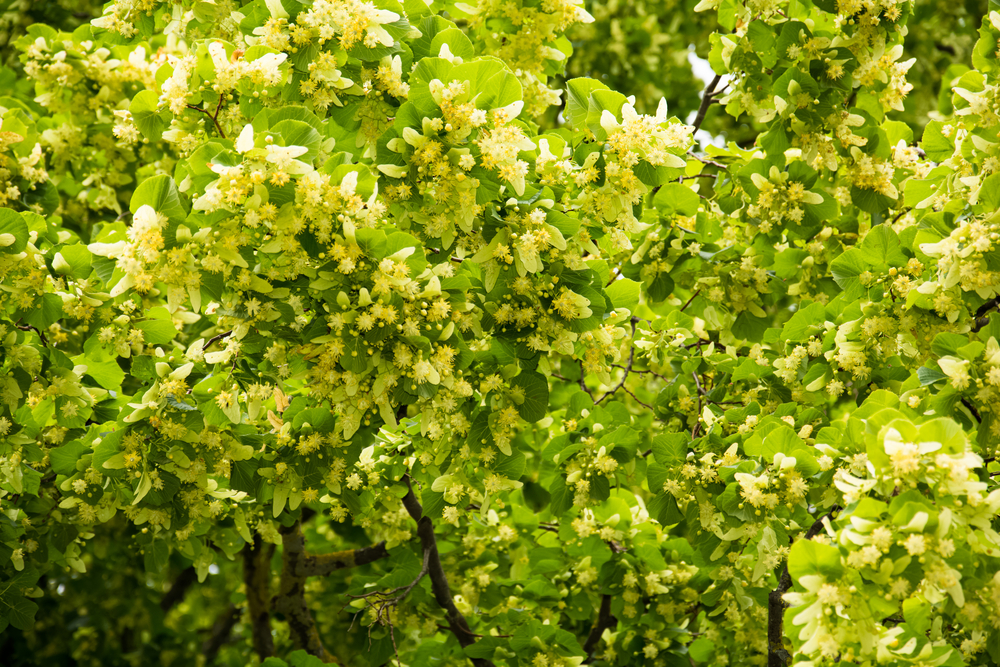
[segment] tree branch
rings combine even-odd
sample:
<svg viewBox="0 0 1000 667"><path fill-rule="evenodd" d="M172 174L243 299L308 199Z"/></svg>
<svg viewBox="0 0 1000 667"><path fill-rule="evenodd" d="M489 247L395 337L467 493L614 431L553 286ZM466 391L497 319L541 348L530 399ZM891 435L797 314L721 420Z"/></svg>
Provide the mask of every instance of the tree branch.
<svg viewBox="0 0 1000 667"><path fill-rule="evenodd" d="M768 642L768 667L784 667L791 661L791 655L783 648L783 612L787 605L783 599L784 593L788 591L792 583L786 561L781 574L778 587L769 593L768 600L768 624L767 628ZM842 508L835 504L828 512L816 520L801 539L809 540L819 533L823 526L824 519L830 518Z"/></svg>
<svg viewBox="0 0 1000 667"><path fill-rule="evenodd" d="M295 575L300 577L317 576L326 576L336 570L355 567L373 562L388 556L385 540L377 544L371 546L325 554L312 554L306 553L299 559Z"/></svg>
<svg viewBox="0 0 1000 667"><path fill-rule="evenodd" d="M588 656L583 663L588 663L593 659L593 655L602 636L605 630L610 628L617 623L617 619L611 614L611 596L608 594L603 594L602 599L597 618L587 638L583 647L584 651Z"/></svg>
<svg viewBox="0 0 1000 667"><path fill-rule="evenodd" d="M192 565L182 570L174 581L169 590L162 598L159 605L162 611L165 613L169 612L175 605L182 601L188 589L197 579L197 575L196 570Z"/></svg>
<svg viewBox="0 0 1000 667"><path fill-rule="evenodd" d="M202 350L204 351L208 349L211 345L218 341L226 338L232 335L233 331L232 330L219 334L213 337L203 346Z"/></svg>
<svg viewBox="0 0 1000 667"><path fill-rule="evenodd" d="M706 87L698 110L693 124L694 132L697 132L705 118L708 108L712 102L716 94L722 91L716 91L715 88L721 80L721 75L717 74Z"/></svg>
<svg viewBox="0 0 1000 667"><path fill-rule="evenodd" d="M274 550L274 544L265 543L255 534L253 542L246 545L243 550L243 573L254 648L261 660L274 655L274 644L271 632L269 607L271 575L270 563Z"/></svg>
<svg viewBox="0 0 1000 667"><path fill-rule="evenodd" d="M219 615L214 623L209 637L203 642L201 651L205 658L205 665L212 665L221 647L228 642L233 628L240 617L240 609L235 605L230 603Z"/></svg>
<svg viewBox="0 0 1000 667"><path fill-rule="evenodd" d="M435 599L440 607L445 611L450 630L456 637L463 648L475 643L476 638L463 614L455 606L448 581L441 562L436 542L436 538L430 518L424 515L422 508L414 493L409 475L405 474L403 478L409 490L402 500L404 506L417 525L417 533L427 558L427 567ZM492 667L493 663L487 659L471 658L472 663L477 667Z"/></svg>
<svg viewBox="0 0 1000 667"><path fill-rule="evenodd" d="M292 526L279 528L282 539L283 551L282 560L283 564L278 594L272 600L273 608L284 615L289 625L290 633L295 646L318 658L325 663L334 662L333 656L327 651L320 638L304 596L304 589L307 576L299 573L308 569L304 562L307 556L304 547L304 539L300 524L297 520Z"/></svg>
<svg viewBox="0 0 1000 667"><path fill-rule="evenodd" d="M189 104L185 105L188 108L205 114L211 119L220 137L226 140L226 137L218 121L218 116L221 110L224 98L221 94L214 115L207 110L198 106Z"/></svg>
<svg viewBox="0 0 1000 667"><path fill-rule="evenodd" d="M599 404L623 387L632 369L634 361L634 356L635 350L634 345L630 345L630 355L621 380L615 387L607 392L596 401L595 404ZM633 318L631 322L633 343L636 329L637 319Z"/></svg>

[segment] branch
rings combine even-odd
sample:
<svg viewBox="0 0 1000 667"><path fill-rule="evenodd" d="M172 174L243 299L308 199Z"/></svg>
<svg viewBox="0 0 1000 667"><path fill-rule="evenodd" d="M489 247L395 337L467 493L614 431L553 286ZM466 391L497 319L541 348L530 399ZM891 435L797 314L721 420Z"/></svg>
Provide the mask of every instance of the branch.
<svg viewBox="0 0 1000 667"><path fill-rule="evenodd" d="M414 494L409 475L405 474L403 478L407 484L408 492L402 499L402 503L417 525L417 533L427 558L427 566L435 599L440 607L445 611L449 624L449 628L463 648L474 644L476 638L463 614L455 606L448 581L442 566L436 542L436 538L430 518L424 515L421 505ZM493 667L493 662L479 658L471 658L472 663L477 667Z"/></svg>
<svg viewBox="0 0 1000 667"><path fill-rule="evenodd" d="M239 608L230 603L219 615L214 623L209 636L202 644L201 652L205 657L205 665L212 665L221 647L228 642L233 628L240 617Z"/></svg>
<svg viewBox="0 0 1000 667"><path fill-rule="evenodd" d="M422 568L415 579L410 584L387 591L375 591L359 595L349 595L349 597L365 600L369 608L375 610L375 620L369 628L369 644L371 640L371 628L375 623L388 626L398 665L400 662L394 635L394 628L391 617L392 611L406 598L409 592L428 574L430 554L429 549L424 549Z"/></svg>
<svg viewBox="0 0 1000 667"><path fill-rule="evenodd" d="M712 103L714 96L719 93L715 89L721 79L721 75L717 74L706 87L696 116L693 124L694 132L697 132L703 122L709 106Z"/></svg>
<svg viewBox="0 0 1000 667"><path fill-rule="evenodd" d="M334 662L333 657L326 649L322 643L304 596L306 576L298 573L307 569L304 561L307 556L304 549L304 539L299 522L297 520L292 526L279 528L282 539L283 551L282 560L283 564L278 594L272 600L273 608L284 615L289 625L290 633L295 646L318 658L325 663Z"/></svg>
<svg viewBox="0 0 1000 667"><path fill-rule="evenodd" d="M15 328L24 331L33 331L37 333L41 340L43 346L47 347L48 345L47 340L45 336L37 327L30 325L22 325L15 323Z"/></svg>
<svg viewBox="0 0 1000 667"><path fill-rule="evenodd" d="M370 563L388 556L385 540L376 545L326 554L314 554L304 553L297 563L297 568L294 574L299 577L318 576L327 576L335 570L354 567Z"/></svg>
<svg viewBox="0 0 1000 667"><path fill-rule="evenodd" d="M980 415L970 402L966 398L962 398L961 402L970 412L975 419L977 423L981 423L981 419Z"/></svg>
<svg viewBox="0 0 1000 667"><path fill-rule="evenodd" d="M768 625L767 629L768 641L768 667L783 667L790 662L791 656L783 647L783 612L786 607L783 597L784 593L788 591L792 583L786 561L781 574L778 587L769 593L768 600ZM842 508L835 504L828 512L816 520L801 539L810 540L821 531L824 519L830 518Z"/></svg>
<svg viewBox="0 0 1000 667"><path fill-rule="evenodd" d="M226 338L232 335L233 331L232 330L219 334L213 337L206 343L202 349L203 351L208 349L211 345L218 341Z"/></svg>
<svg viewBox="0 0 1000 667"><path fill-rule="evenodd" d="M590 389L586 386L585 379L585 375L583 366L583 362L581 359L580 364L580 372L579 385L594 401L594 396Z"/></svg>
<svg viewBox="0 0 1000 667"><path fill-rule="evenodd" d="M255 536L253 542L246 545L243 550L243 573L254 648L262 661L274 655L274 646L270 623L268 604L271 578L270 563L274 550L274 544L263 543L259 536Z"/></svg>
<svg viewBox="0 0 1000 667"><path fill-rule="evenodd" d="M607 392L594 403L599 405L602 401L611 396L623 387L633 366L635 349L634 346L630 346L630 352L629 359L621 380L615 387ZM635 325L633 322L633 337L635 330Z"/></svg>
<svg viewBox="0 0 1000 667"><path fill-rule="evenodd" d="M683 312L693 301L700 293L700 289L695 291L684 305L680 308L680 312Z"/></svg>
<svg viewBox="0 0 1000 667"><path fill-rule="evenodd" d="M183 600L187 590L197 579L197 575L196 570L192 565L180 572L180 573L174 581L170 589L161 600L159 606L164 613L169 612L175 605Z"/></svg>
<svg viewBox="0 0 1000 667"><path fill-rule="evenodd" d="M587 656L583 663L588 663L593 659L593 655L602 636L605 630L610 628L617 623L617 619L611 614L611 596L608 594L603 594L602 599L597 618L584 644L583 649Z"/></svg>
<svg viewBox="0 0 1000 667"><path fill-rule="evenodd" d="M220 98L214 115L205 109L198 106L189 104L185 105L188 108L205 114L211 119L220 137L226 140L226 137L218 121L218 116L221 109L224 97L220 93Z"/></svg>

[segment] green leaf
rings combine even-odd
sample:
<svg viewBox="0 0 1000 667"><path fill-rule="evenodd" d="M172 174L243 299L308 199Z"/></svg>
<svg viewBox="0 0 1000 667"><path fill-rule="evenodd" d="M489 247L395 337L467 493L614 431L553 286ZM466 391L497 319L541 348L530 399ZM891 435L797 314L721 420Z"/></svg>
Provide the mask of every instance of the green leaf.
<svg viewBox="0 0 1000 667"><path fill-rule="evenodd" d="M903 266L907 263L908 259L902 252L898 235L887 225L877 225L871 229L865 237L861 245L861 259L874 267L895 266Z"/></svg>
<svg viewBox="0 0 1000 667"><path fill-rule="evenodd" d="M605 292L610 299L615 308L624 308L629 310L629 312L635 312L637 306L639 301L641 284L635 281L625 278L619 278L609 286L605 288Z"/></svg>
<svg viewBox="0 0 1000 667"><path fill-rule="evenodd" d="M18 213L8 208L0 208L0 253L9 254L16 254L24 251L27 245L29 234L29 229L23 217Z"/></svg>
<svg viewBox="0 0 1000 667"><path fill-rule="evenodd" d="M659 189L653 199L654 204L666 217L677 215L688 217L695 215L701 203L699 196L687 186L679 183L669 183Z"/></svg>
<svg viewBox="0 0 1000 667"><path fill-rule="evenodd" d="M144 137L152 142L160 141L165 124L158 111L158 96L153 90L144 90L135 95L129 106L129 110L136 125Z"/></svg>
<svg viewBox="0 0 1000 667"><path fill-rule="evenodd" d="M182 223L187 215L176 186L171 176L163 174L151 177L142 182L135 190L130 202L130 209L133 214L143 205L149 205L157 212L167 217L171 223Z"/></svg>
<svg viewBox="0 0 1000 667"><path fill-rule="evenodd" d="M142 330L144 334L143 342L147 344L154 345L166 343L172 340L178 333L174 326L170 321L158 320L147 320L134 323L135 328Z"/></svg>
<svg viewBox="0 0 1000 667"><path fill-rule="evenodd" d="M534 422L544 418L547 412L549 396L548 384L544 376L535 371L523 371L509 382L512 386L522 388L525 400L517 406L518 412L522 419L530 422Z"/></svg>
<svg viewBox="0 0 1000 667"><path fill-rule="evenodd" d="M565 113L567 120L576 130L583 130L587 124L587 116L589 108L589 101L591 93L597 90L609 90L606 85L594 79L586 78L570 79L566 84L567 98Z"/></svg>

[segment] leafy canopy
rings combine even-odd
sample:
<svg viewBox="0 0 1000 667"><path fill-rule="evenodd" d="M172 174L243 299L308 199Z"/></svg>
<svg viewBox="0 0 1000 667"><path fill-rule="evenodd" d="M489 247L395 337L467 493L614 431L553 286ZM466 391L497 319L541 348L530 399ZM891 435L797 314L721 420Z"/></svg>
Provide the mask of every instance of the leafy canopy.
<svg viewBox="0 0 1000 667"><path fill-rule="evenodd" d="M86 3L5 3L0 135L0 648L7 664L352 665L571 667L578 665L985 665L1000 662L1000 488L993 482L1000 431L1000 106L997 93L1000 14L985 6L890 0L640 2L582 5L572 0L252 0L115 0L88 24ZM703 87L690 69L689 43L717 75Z"/></svg>

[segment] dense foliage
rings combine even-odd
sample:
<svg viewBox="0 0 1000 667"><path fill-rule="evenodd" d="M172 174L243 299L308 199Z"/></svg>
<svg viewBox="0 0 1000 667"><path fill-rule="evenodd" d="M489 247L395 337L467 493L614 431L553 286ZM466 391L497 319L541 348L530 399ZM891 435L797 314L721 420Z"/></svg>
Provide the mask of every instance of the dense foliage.
<svg viewBox="0 0 1000 667"><path fill-rule="evenodd" d="M993 480L1000 433L1000 13L986 4L913 0L621 0L583 5L576 0L113 0L101 11L89 2L0 0L0 351L0 654L5 665L464 665L517 667L743 665L987 665L1000 663L1000 487ZM705 86L691 65L701 58L718 74Z"/></svg>

